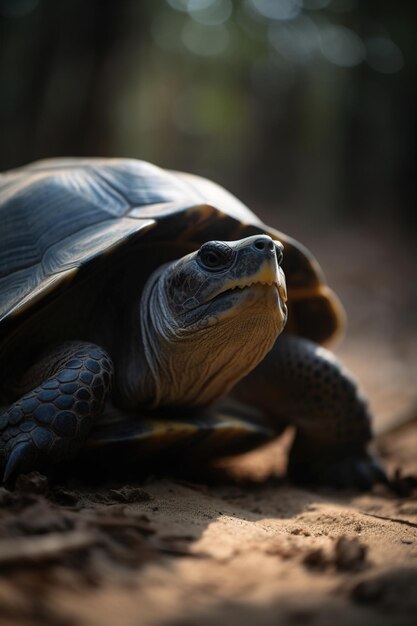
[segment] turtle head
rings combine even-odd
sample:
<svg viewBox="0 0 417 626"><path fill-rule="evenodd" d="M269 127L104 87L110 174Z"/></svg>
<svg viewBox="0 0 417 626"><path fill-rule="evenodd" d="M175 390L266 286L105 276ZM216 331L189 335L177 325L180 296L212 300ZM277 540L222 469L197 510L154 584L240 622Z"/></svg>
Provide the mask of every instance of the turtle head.
<svg viewBox="0 0 417 626"><path fill-rule="evenodd" d="M272 325L282 330L286 320L286 296L285 279L281 266L283 254L283 245L265 235L230 242L211 241L204 244L198 251L187 256L168 266L161 276L165 298L165 303L180 332L190 333L214 326L220 326L226 320L233 319L233 323L244 335L248 317L256 315L267 315Z"/></svg>
<svg viewBox="0 0 417 626"><path fill-rule="evenodd" d="M199 250L160 268L149 279L143 293L141 312L142 335L148 367L152 373L153 389L150 405L191 405L206 404L225 394L245 375L258 364L269 350L284 327L287 315L285 278L281 266L283 251L283 245L264 234L235 241L210 241L203 244Z"/></svg>

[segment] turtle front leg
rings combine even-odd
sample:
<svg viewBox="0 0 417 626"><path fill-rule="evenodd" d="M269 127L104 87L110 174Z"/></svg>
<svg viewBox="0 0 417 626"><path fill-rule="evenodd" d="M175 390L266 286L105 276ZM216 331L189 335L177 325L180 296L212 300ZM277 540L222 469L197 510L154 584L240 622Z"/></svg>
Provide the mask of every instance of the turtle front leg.
<svg viewBox="0 0 417 626"><path fill-rule="evenodd" d="M238 399L261 409L268 423L279 432L284 424L296 426L296 436L289 456L288 473L291 479L298 483L309 484L324 484L340 487L370 488L375 482L387 482L385 472L376 459L367 451L367 445L372 437L370 413L365 399L359 392L355 381L330 352L310 341L299 337L285 336L279 338L274 347L259 366L239 383L235 391Z"/></svg>
<svg viewBox="0 0 417 626"><path fill-rule="evenodd" d="M111 359L105 351L94 344L78 341L73 341L58 345L45 354L42 359L29 369L16 387L22 392L22 396L0 415L0 463L5 467L3 481L8 481L23 471L31 471L40 465L63 461L74 456L81 446L97 416L101 413L110 388L113 369Z"/></svg>

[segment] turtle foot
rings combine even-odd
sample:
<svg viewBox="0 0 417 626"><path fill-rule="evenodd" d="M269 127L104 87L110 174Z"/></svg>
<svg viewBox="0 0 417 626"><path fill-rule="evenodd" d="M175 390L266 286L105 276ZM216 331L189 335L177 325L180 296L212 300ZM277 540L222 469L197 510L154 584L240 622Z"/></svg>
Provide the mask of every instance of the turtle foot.
<svg viewBox="0 0 417 626"><path fill-rule="evenodd" d="M14 479L19 472L36 470L43 466L63 462L73 457L81 447L96 418L102 411L109 389L112 370L111 362L104 350L94 345L81 342L70 342L57 348L49 358L53 360L52 374L33 389L14 402L4 413L0 414L0 462L5 467L4 480L9 481Z"/></svg>
<svg viewBox="0 0 417 626"><path fill-rule="evenodd" d="M3 483L12 483L20 473L33 471L73 456L79 448L79 442L74 438L58 436L51 427L41 426L34 421L28 420L24 424L25 431L17 426L6 428L3 432L0 439L0 456L4 466ZM30 427L30 431L26 430Z"/></svg>
<svg viewBox="0 0 417 626"><path fill-rule="evenodd" d="M389 480L385 471L379 460L362 448L361 450L352 448L338 446L332 450L315 449L304 447L295 446L290 454L288 469L288 476L294 483L302 485L317 485L328 486L343 489L357 489L363 491L370 490L374 484L379 483L389 485Z"/></svg>

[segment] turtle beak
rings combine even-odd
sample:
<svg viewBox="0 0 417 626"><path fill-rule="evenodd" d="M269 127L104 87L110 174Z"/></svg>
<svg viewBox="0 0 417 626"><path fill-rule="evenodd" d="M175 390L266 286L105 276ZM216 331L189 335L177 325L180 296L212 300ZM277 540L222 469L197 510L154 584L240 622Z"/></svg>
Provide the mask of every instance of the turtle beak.
<svg viewBox="0 0 417 626"><path fill-rule="evenodd" d="M282 243L273 241L269 236L262 235L247 238L238 242L237 251L238 255L236 271L234 271L228 280L224 280L219 289L211 295L210 299L218 296L228 291L239 289L244 289L254 285L275 286L284 305L287 300L287 294L285 276L280 264L282 261ZM242 258L239 264L239 256Z"/></svg>
<svg viewBox="0 0 417 626"><path fill-rule="evenodd" d="M281 268L283 246L279 241L275 241L266 235L257 235L234 241L208 241L196 252L184 257L173 264L168 275L167 293L169 302L175 317L180 317L193 311L204 305L213 304L216 315L223 311L235 308L234 304L248 304L255 301L268 303L268 307L273 308L277 305L279 310L286 315L286 306L287 294L284 274ZM221 303L214 304L217 298L222 299Z"/></svg>

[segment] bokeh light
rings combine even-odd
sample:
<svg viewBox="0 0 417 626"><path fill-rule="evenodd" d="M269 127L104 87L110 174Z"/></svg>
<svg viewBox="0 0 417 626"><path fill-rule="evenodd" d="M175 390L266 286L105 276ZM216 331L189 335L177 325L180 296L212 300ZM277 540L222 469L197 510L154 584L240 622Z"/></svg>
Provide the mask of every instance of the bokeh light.
<svg viewBox="0 0 417 626"><path fill-rule="evenodd" d="M321 30L320 37L320 48L323 55L327 60L342 67L353 67L361 63L364 59L366 54L366 50L365 46L359 37L350 29L343 26L327 25Z"/></svg>
<svg viewBox="0 0 417 626"><path fill-rule="evenodd" d="M268 38L275 50L281 54L286 60L298 63L303 63L312 61L318 50L319 38L319 31L314 22L308 16L301 16L289 22L270 24L268 31Z"/></svg>
<svg viewBox="0 0 417 626"><path fill-rule="evenodd" d="M217 25L225 23L232 15L233 8L231 0L215 0L209 3L189 3L189 12L192 19L202 24L209 25Z"/></svg>
<svg viewBox="0 0 417 626"><path fill-rule="evenodd" d="M219 55L225 51L229 42L229 34L226 26L222 24L212 25L197 23L190 19L185 24L181 32L181 38L184 44L189 51L195 54L206 56Z"/></svg>
<svg viewBox="0 0 417 626"><path fill-rule="evenodd" d="M169 0L113 3L96 0L0 0L0 17L3 21L3 55L0 61L2 140L1 164L4 169L40 157L58 154L118 154L147 159L168 167L190 170L212 177L246 197L250 194L283 207L296 207L297 211L349 217L387 210L401 198L408 221L414 213L409 168L414 152L408 121L416 108L409 88L415 66L412 23L389 2L372 7L353 0Z"/></svg>
<svg viewBox="0 0 417 626"><path fill-rule="evenodd" d="M391 40L385 37L373 37L366 40L367 55L366 59L371 68L378 72L389 74L398 72L403 68L404 61L402 53L398 46Z"/></svg>
<svg viewBox="0 0 417 626"><path fill-rule="evenodd" d="M274 0L247 0L247 6L256 14L265 18L275 20L292 20L300 14L302 6L295 0L282 0L278 1Z"/></svg>

